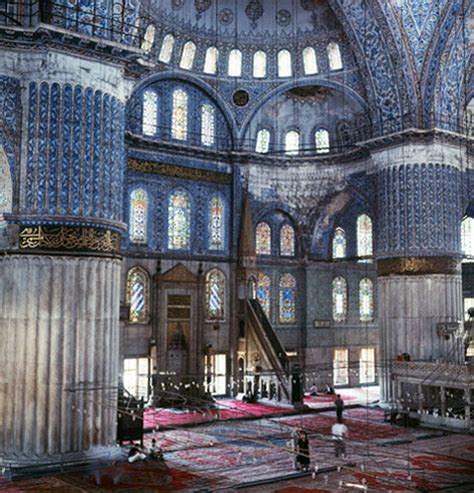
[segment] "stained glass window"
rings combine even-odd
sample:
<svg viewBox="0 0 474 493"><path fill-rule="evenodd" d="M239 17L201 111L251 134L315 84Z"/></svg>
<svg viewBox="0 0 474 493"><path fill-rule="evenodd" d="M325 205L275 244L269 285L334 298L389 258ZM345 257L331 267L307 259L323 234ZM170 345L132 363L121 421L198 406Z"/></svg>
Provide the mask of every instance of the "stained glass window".
<svg viewBox="0 0 474 493"><path fill-rule="evenodd" d="M303 51L303 61L304 71L305 75L312 75L318 73L317 61L315 49L312 47L306 47Z"/></svg>
<svg viewBox="0 0 474 493"><path fill-rule="evenodd" d="M149 24L145 32L143 40L141 44L141 49L145 51L145 52L149 52L153 46L156 30L155 26L153 24Z"/></svg>
<svg viewBox="0 0 474 493"><path fill-rule="evenodd" d="M240 77L242 69L242 55L241 51L237 49L232 49L229 54L228 65L228 75L234 77Z"/></svg>
<svg viewBox="0 0 474 493"><path fill-rule="evenodd" d="M209 104L204 104L201 108L201 141L202 145L207 146L211 146L214 144L215 130L215 112L214 107Z"/></svg>
<svg viewBox="0 0 474 493"><path fill-rule="evenodd" d="M152 90L146 90L143 94L143 105L142 126L142 130L143 134L149 136L156 135L157 129L158 98L156 92Z"/></svg>
<svg viewBox="0 0 474 493"><path fill-rule="evenodd" d="M148 197L146 191L142 189L135 189L130 196L130 212L129 235L130 241L137 243L145 243L147 240L147 226L148 204Z"/></svg>
<svg viewBox="0 0 474 493"><path fill-rule="evenodd" d="M330 42L327 47L327 51L329 63L330 70L338 70L343 68L342 60L339 45L335 42Z"/></svg>
<svg viewBox="0 0 474 493"><path fill-rule="evenodd" d="M375 381L375 350L372 346L368 348L361 348L359 364L359 383L371 383Z"/></svg>
<svg viewBox="0 0 474 493"><path fill-rule="evenodd" d="M191 210L190 199L187 193L183 191L177 190L172 193L169 199L168 212L168 248L175 250L190 250L191 232Z"/></svg>
<svg viewBox="0 0 474 493"><path fill-rule="evenodd" d="M297 155L299 152L299 132L293 130L288 132L287 132L285 136L285 150L286 154L291 155Z"/></svg>
<svg viewBox="0 0 474 493"><path fill-rule="evenodd" d="M207 320L223 320L224 318L225 281L225 278L223 273L217 269L213 269L207 273L206 278L206 316Z"/></svg>
<svg viewBox="0 0 474 493"><path fill-rule="evenodd" d="M267 317L270 318L271 282L270 277L264 274L259 273L258 277L257 286L257 299L260 303Z"/></svg>
<svg viewBox="0 0 474 493"><path fill-rule="evenodd" d="M174 39L173 35L169 34L167 34L163 39L163 40L159 56L159 61L165 63L169 63L171 59L173 51L175 39Z"/></svg>
<svg viewBox="0 0 474 493"><path fill-rule="evenodd" d="M288 50L281 50L278 54L278 77L291 77L292 73L291 54Z"/></svg>
<svg viewBox="0 0 474 493"><path fill-rule="evenodd" d="M336 277L333 281L332 288L333 320L337 322L342 322L346 320L347 310L347 284L344 278L340 277Z"/></svg>
<svg viewBox="0 0 474 493"><path fill-rule="evenodd" d="M461 248L463 255L468 256L474 256L474 218L467 217L462 220L461 227Z"/></svg>
<svg viewBox="0 0 474 493"><path fill-rule="evenodd" d="M332 255L334 259L341 258L346 258L346 239L345 232L342 228L338 227L335 231L332 244Z"/></svg>
<svg viewBox="0 0 474 493"><path fill-rule="evenodd" d="M217 65L219 54L219 50L215 47L209 47L206 52L204 67L204 73L209 74L216 74L217 72Z"/></svg>
<svg viewBox="0 0 474 493"><path fill-rule="evenodd" d="M220 197L216 196L211 199L210 204L209 231L209 250L224 250L224 205L223 201Z"/></svg>
<svg viewBox="0 0 474 493"><path fill-rule="evenodd" d="M141 267L134 267L128 271L127 278L127 289L126 302L130 307L129 318L130 322L139 323L147 322L148 308L148 275Z"/></svg>
<svg viewBox="0 0 474 493"><path fill-rule="evenodd" d="M347 385L349 382L349 371L348 350L344 348L345 349L335 349L334 357L333 362L333 382L335 386L342 385Z"/></svg>
<svg viewBox="0 0 474 493"><path fill-rule="evenodd" d="M266 222L262 222L257 225L256 230L256 251L257 255L271 255L271 228Z"/></svg>
<svg viewBox="0 0 474 493"><path fill-rule="evenodd" d="M188 114L187 107L188 97L186 92L181 89L176 89L173 93L172 127L172 138L179 140L187 140L187 122Z"/></svg>
<svg viewBox="0 0 474 493"><path fill-rule="evenodd" d="M270 138L270 134L269 130L265 129L262 129L258 131L257 135L256 148L256 152L261 153L267 153L269 149Z"/></svg>
<svg viewBox="0 0 474 493"><path fill-rule="evenodd" d="M279 287L279 317L280 323L294 323L296 320L296 279L291 274L287 273L281 277Z"/></svg>
<svg viewBox="0 0 474 493"><path fill-rule="evenodd" d="M187 70L193 69L192 68L196 51L196 45L191 41L189 41L184 44L180 64L180 68Z"/></svg>
<svg viewBox="0 0 474 493"><path fill-rule="evenodd" d="M254 53L253 62L253 76L256 78L264 78L266 75L266 53L262 51L258 51Z"/></svg>
<svg viewBox="0 0 474 493"><path fill-rule="evenodd" d="M315 140L316 152L319 153L328 153L330 149L329 134L329 132L325 129L318 129L315 134Z"/></svg>
<svg viewBox="0 0 474 493"><path fill-rule="evenodd" d="M363 257L372 256L373 252L373 242L372 221L370 217L365 214L360 214L357 219L357 253L358 257Z"/></svg>
<svg viewBox="0 0 474 493"><path fill-rule="evenodd" d="M295 256L295 235L293 227L288 224L286 224L281 227L280 232L280 255L285 256Z"/></svg>
<svg viewBox="0 0 474 493"><path fill-rule="evenodd" d="M360 280L359 287L359 301L360 317L360 321L364 322L368 322L373 321L374 315L374 295L373 284L371 280L367 278Z"/></svg>

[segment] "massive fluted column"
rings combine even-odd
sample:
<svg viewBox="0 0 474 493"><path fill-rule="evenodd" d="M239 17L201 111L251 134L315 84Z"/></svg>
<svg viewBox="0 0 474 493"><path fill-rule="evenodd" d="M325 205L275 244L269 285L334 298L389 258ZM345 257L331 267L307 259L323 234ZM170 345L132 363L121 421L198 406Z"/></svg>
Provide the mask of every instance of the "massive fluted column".
<svg viewBox="0 0 474 493"><path fill-rule="evenodd" d="M14 112L18 133L17 152L10 153L13 181L13 203L11 213L4 214L8 233L0 236L3 242L0 260L0 463L13 465L64 460L80 460L91 455L102 455L115 451L119 344L120 237L124 229L121 206L124 167L124 107L128 89L120 65L104 60L62 54L57 50L1 49L0 79L6 76L17 93L16 108L8 107Z"/></svg>
<svg viewBox="0 0 474 493"><path fill-rule="evenodd" d="M406 143L374 154L378 174L377 229L376 245L378 276L379 318L381 337L382 396L386 400L391 400L394 395L392 370L395 362L405 352L412 361L441 361L460 362L459 340L454 337L447 338L439 334L438 324L462 321L462 295L460 261L460 228L463 211L462 180L464 162L462 152L458 146L430 141L422 143Z"/></svg>

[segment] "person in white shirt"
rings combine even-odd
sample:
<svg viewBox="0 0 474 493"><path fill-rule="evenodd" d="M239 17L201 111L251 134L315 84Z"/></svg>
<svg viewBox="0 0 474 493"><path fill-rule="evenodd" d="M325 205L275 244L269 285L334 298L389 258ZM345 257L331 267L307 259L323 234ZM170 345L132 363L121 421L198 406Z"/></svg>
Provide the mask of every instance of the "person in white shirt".
<svg viewBox="0 0 474 493"><path fill-rule="evenodd" d="M331 433L332 433L334 443L335 447L335 454L336 458L341 457L346 458L346 452L345 439L348 435L348 429L341 419L336 422L332 427Z"/></svg>

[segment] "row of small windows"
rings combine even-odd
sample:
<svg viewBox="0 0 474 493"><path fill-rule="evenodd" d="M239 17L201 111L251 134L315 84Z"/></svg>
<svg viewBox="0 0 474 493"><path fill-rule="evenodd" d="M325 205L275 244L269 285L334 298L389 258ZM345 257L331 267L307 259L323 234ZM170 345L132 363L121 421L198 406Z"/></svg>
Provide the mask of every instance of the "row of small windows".
<svg viewBox="0 0 474 493"><path fill-rule="evenodd" d="M373 230L371 218L366 214L360 214L357 219L357 257L371 257L373 254ZM269 224L265 222L261 222L257 224L255 232L256 244L256 255L272 255L272 237L271 228ZM289 224L285 224L281 227L279 240L280 246L280 255L285 256L295 256L295 232L293 227ZM337 227L335 230L332 242L332 257L335 259L341 259L346 257L346 249L347 245L346 234L343 228Z"/></svg>
<svg viewBox="0 0 474 493"><path fill-rule="evenodd" d="M371 218L365 214L360 214L357 219L357 257L369 257L373 255L373 230ZM346 258L347 254L347 243L346 234L343 228L337 227L334 232L332 243L332 259L339 259Z"/></svg>
<svg viewBox="0 0 474 493"><path fill-rule="evenodd" d="M283 78L293 76L293 66L292 55L289 50L283 49L278 52L277 57L277 62L278 76ZM318 73L318 65L316 51L313 47L309 46L303 49L302 53L303 69L305 75L314 75ZM195 42L189 41L184 44L180 57L179 67L185 70L192 70L194 63L197 48ZM340 70L343 68L342 58L340 48L338 43L332 41L327 45L326 49L329 67L331 71ZM229 52L227 68L227 74L231 77L241 77L242 73L242 52L238 49L234 49ZM263 51L259 50L254 53L253 58L253 77L258 78L265 78L267 75L267 54ZM205 74L213 75L217 73L219 54L219 50L215 47L209 47L206 51L203 70ZM175 39L173 35L168 34L164 37L159 56L159 61L166 63L170 63L173 54Z"/></svg>
<svg viewBox="0 0 474 493"><path fill-rule="evenodd" d="M140 267L134 267L127 272L126 302L130 307L129 320L134 323L147 323L149 316L149 275ZM205 276L206 290L206 320L225 320L226 279L224 275L219 269L212 269ZM286 273L281 276L278 285L278 319L280 324L292 324L296 322L297 281L293 275ZM271 308L272 290L270 276L259 272L258 278L250 277L249 282L249 297L259 301L267 317L271 320ZM342 277L335 277L332 284L332 308L333 320L337 322L343 322L347 320L347 305L348 293L346 280ZM359 281L359 319L363 322L371 322L374 318L374 292L372 280L365 278Z"/></svg>
<svg viewBox="0 0 474 493"><path fill-rule="evenodd" d="M300 133L295 130L289 130L284 137L284 147L286 155L298 155L300 152ZM314 133L314 143L316 152L320 154L328 153L330 150L330 143L329 130L321 128ZM271 141L271 135L270 130L263 128L257 132L255 151L259 153L268 153Z"/></svg>
<svg viewBox="0 0 474 493"><path fill-rule="evenodd" d="M172 138L181 141L186 141L188 137L188 95L183 89L175 89L172 94L171 133ZM149 136L153 136L157 134L158 124L158 111L159 105L157 92L149 89L143 92L142 130L143 134ZM215 108L211 105L207 103L201 106L201 144L204 146L210 146L214 145L215 139Z"/></svg>
<svg viewBox="0 0 474 493"><path fill-rule="evenodd" d="M182 190L174 190L168 198L167 216L168 222L168 249L182 251L191 250L191 201L188 193ZM139 187L131 192L130 199L129 240L134 243L147 244L147 239L148 210L149 206L148 193ZM224 218L225 210L224 200L219 196L214 194L208 202L208 250L219 251L224 250L225 224Z"/></svg>

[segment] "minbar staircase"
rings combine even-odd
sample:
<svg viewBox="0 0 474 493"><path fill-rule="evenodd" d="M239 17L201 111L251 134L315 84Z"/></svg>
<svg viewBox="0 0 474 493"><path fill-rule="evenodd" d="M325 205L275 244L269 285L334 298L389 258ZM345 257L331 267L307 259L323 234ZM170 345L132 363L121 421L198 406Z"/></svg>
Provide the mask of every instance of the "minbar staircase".
<svg viewBox="0 0 474 493"><path fill-rule="evenodd" d="M259 301L254 299L247 300L249 320L255 332L257 339L264 350L274 372L278 379L284 397L287 402L291 402L291 398L289 364L289 359L283 346L268 319Z"/></svg>

